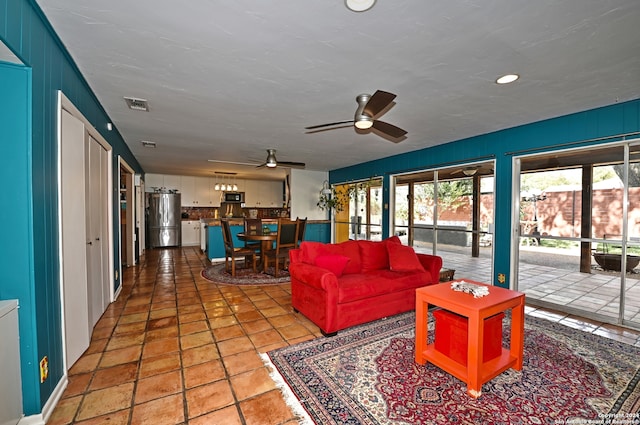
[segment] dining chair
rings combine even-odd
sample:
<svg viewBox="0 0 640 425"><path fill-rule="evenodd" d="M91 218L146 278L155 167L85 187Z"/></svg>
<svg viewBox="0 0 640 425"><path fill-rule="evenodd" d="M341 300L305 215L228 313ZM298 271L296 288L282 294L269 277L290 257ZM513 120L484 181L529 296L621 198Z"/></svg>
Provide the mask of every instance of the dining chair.
<svg viewBox="0 0 640 425"><path fill-rule="evenodd" d="M289 256L289 250L297 248L298 236L298 221L284 218L280 218L278 221L275 249L264 252L263 267L263 271L266 272L269 266L270 260L273 260L275 268L274 273L274 277L279 277L280 264L281 260L283 268L285 268L288 262Z"/></svg>
<svg viewBox="0 0 640 425"><path fill-rule="evenodd" d="M262 234L262 220L258 219L244 218L244 234ZM253 241L245 240L244 246L247 248L252 248L255 250L259 250L261 245L261 241Z"/></svg>
<svg viewBox="0 0 640 425"><path fill-rule="evenodd" d="M257 256L254 248L238 247L239 248L234 247L233 241L233 237L228 219L221 219L221 224L223 237L223 241L225 249L225 271L229 272L229 262L231 266L231 275L235 277L236 273L236 258L245 258L245 267L248 267L248 262L251 258L254 273L256 270L256 260Z"/></svg>
<svg viewBox="0 0 640 425"><path fill-rule="evenodd" d="M298 225L297 246L298 248L304 239L305 229L306 229L307 217L303 219L297 218Z"/></svg>

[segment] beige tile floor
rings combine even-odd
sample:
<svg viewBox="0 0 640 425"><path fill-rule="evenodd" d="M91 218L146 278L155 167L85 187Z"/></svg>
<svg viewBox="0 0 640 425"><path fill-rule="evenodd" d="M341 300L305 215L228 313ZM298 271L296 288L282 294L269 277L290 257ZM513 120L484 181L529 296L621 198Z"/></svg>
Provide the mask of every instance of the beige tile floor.
<svg viewBox="0 0 640 425"><path fill-rule="evenodd" d="M95 327L90 347L69 371L69 384L47 425L75 424L154 425L296 424L297 420L283 400L259 357L259 353L321 336L317 327L301 315L293 312L290 303L290 285L239 287L212 284L200 276L208 260L196 247L148 250L140 265L125 269L122 292L116 302L111 305ZM548 310L527 308L527 313L633 344L640 345L640 333L631 330L603 324Z"/></svg>

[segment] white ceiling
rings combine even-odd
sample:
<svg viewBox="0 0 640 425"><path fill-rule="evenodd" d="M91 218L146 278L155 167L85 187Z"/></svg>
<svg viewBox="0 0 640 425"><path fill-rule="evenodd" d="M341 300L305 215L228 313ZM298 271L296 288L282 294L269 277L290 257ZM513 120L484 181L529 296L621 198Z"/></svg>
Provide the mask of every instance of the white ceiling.
<svg viewBox="0 0 640 425"><path fill-rule="evenodd" d="M306 162L308 170L328 170L432 146L480 134L640 97L640 0L379 0L368 13L349 12L342 0L282 0L278 1L166 0L37 0L94 92L146 172L172 174L205 175L235 169L241 176L255 177L253 166L228 166L207 162L207 158L240 162L264 162L267 148L276 148L278 160ZM394 144L373 133L359 134L351 127L305 135L304 126L351 119L357 107L355 97L361 93L372 93L379 89L397 94L396 103L381 119L409 131L406 140ZM130 111L126 106L123 96L147 99L150 112ZM520 73L521 80L501 87L493 82L504 73ZM157 149L143 148L142 140L156 142ZM264 179L273 176L273 170L260 170Z"/></svg>

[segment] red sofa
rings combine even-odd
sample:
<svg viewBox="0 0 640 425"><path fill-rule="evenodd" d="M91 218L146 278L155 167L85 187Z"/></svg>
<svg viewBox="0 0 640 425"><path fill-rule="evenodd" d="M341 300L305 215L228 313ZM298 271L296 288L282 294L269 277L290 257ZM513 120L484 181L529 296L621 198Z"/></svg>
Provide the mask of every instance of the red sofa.
<svg viewBox="0 0 640 425"><path fill-rule="evenodd" d="M396 236L382 241L351 240L337 244L328 244L306 241L301 244L299 249L291 250L289 269L291 279L292 307L303 314L319 327L324 335L330 336L345 328L415 309L415 288L438 283L442 261L442 257L415 253L412 247L403 245Z"/></svg>

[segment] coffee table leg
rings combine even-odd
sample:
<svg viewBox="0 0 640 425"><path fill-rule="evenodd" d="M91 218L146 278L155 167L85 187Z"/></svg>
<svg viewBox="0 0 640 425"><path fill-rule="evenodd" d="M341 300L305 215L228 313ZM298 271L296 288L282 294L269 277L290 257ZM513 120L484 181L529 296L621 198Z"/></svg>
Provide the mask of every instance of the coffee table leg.
<svg viewBox="0 0 640 425"><path fill-rule="evenodd" d="M467 376L467 391L469 396L476 398L481 396L482 383L480 374L483 360L482 356L483 348L483 344L484 322L476 315L472 315L468 320L468 343Z"/></svg>
<svg viewBox="0 0 640 425"><path fill-rule="evenodd" d="M415 344L415 361L419 364L425 364L426 360L424 358L423 354L426 348L427 336L427 318L424 313L428 313L428 305L420 296L416 296L416 317Z"/></svg>

